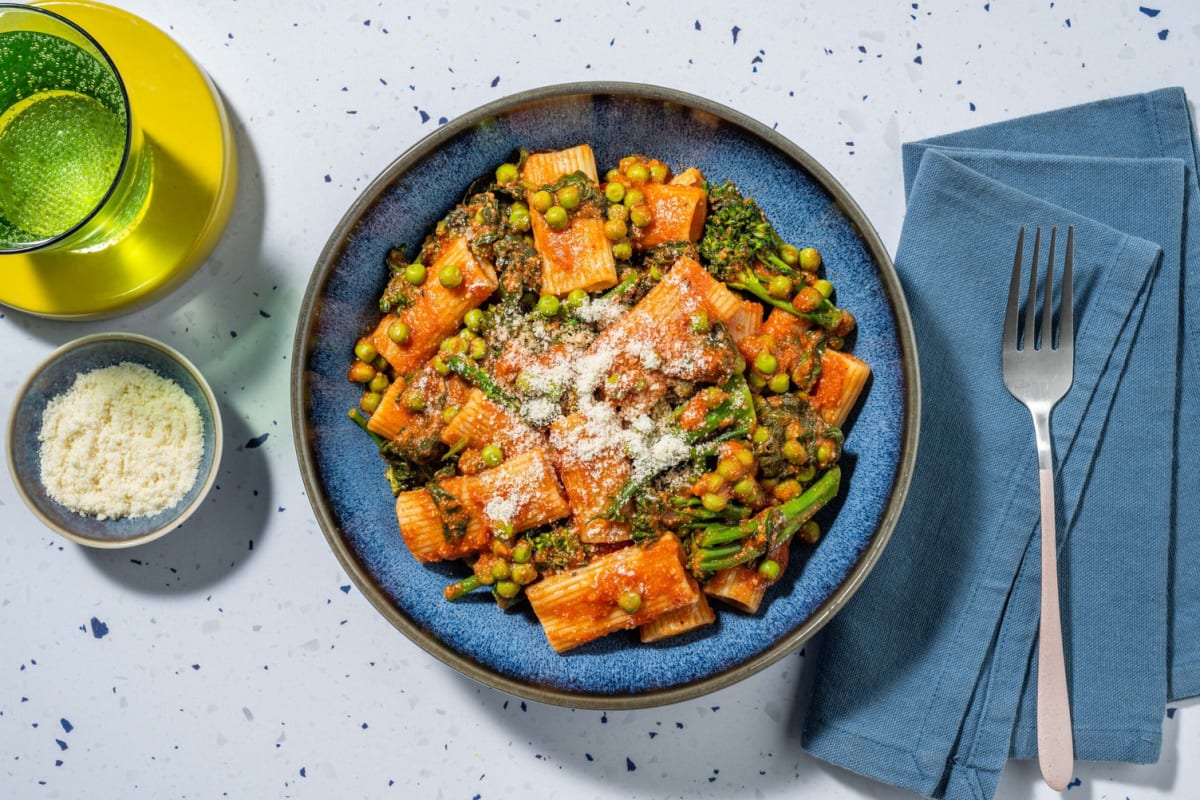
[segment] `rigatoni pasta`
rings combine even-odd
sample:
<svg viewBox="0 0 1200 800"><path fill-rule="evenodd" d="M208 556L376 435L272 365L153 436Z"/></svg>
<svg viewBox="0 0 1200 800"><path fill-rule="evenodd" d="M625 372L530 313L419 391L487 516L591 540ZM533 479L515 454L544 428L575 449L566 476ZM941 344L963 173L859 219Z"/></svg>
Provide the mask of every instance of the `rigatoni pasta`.
<svg viewBox="0 0 1200 800"><path fill-rule="evenodd" d="M364 389L352 417L375 438L393 491L400 538L417 561L464 561L464 575L445 588L447 600L487 589L502 609L528 608L544 627L548 645L560 654L620 630L637 629L642 643L699 634L717 618L710 599L743 613L755 613L792 562L819 544L820 526L813 516L840 491L842 426L869 383L870 366L846 352L854 337L855 317L837 304L819 252L786 244L753 200L687 166L676 173L659 159L632 154L601 175L589 145L525 154L497 168L493 181L448 212L411 258L400 244L388 253L379 322L356 343L348 377Z"/></svg>

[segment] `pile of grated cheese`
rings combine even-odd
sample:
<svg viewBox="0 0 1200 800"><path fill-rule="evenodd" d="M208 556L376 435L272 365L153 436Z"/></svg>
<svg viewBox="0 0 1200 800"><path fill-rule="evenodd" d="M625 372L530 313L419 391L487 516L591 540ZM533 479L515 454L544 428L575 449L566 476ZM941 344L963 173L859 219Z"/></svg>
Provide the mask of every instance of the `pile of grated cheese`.
<svg viewBox="0 0 1200 800"><path fill-rule="evenodd" d="M203 450L203 422L195 402L178 384L137 363L127 362L78 374L69 390L48 402L39 434L41 480L51 498L74 512L100 519L152 516L178 504L195 484Z"/></svg>

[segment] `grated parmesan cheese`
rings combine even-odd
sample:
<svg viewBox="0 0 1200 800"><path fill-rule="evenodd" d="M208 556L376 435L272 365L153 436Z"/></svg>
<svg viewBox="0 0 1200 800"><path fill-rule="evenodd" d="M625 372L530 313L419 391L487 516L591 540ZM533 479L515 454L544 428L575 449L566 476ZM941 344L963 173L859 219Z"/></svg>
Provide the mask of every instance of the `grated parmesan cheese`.
<svg viewBox="0 0 1200 800"><path fill-rule="evenodd" d="M194 485L203 451L203 422L196 404L178 384L139 364L127 362L77 375L69 390L48 402L39 434L41 480L50 498L73 511L101 519L150 516L176 505Z"/></svg>

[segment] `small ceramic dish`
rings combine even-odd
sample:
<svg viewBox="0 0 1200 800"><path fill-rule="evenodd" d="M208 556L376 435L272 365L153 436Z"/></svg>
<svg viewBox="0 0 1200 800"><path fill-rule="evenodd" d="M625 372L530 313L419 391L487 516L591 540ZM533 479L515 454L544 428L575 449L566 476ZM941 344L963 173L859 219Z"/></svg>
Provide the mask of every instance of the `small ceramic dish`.
<svg viewBox="0 0 1200 800"><path fill-rule="evenodd" d="M152 541L177 528L198 508L215 480L222 447L222 426L217 401L206 381L193 364L175 350L151 338L129 333L103 333L83 337L62 346L39 365L16 394L8 425L7 454L11 477L20 495L37 517L52 530L82 545L99 548L124 548ZM184 497L172 507L154 515L103 520L72 511L51 498L41 480L39 435L46 407L51 400L69 390L78 374L126 362L137 363L178 384L197 405L203 425L203 451L194 484Z"/></svg>

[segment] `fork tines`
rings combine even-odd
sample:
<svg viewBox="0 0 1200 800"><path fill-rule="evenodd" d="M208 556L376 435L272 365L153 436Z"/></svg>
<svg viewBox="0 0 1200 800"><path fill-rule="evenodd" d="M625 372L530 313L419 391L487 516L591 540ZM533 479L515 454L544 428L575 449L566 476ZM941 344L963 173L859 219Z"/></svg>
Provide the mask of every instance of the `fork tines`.
<svg viewBox="0 0 1200 800"><path fill-rule="evenodd" d="M1027 349L1057 349L1065 343L1073 343L1072 280L1074 243L1073 226L1068 226L1066 250L1064 260L1061 295L1063 299L1060 311L1057 343L1053 336L1054 267L1057 232L1057 226L1051 228L1044 284L1040 334L1035 340L1035 319L1037 311L1039 254L1041 246L1041 226L1035 231L1026 302L1023 318L1018 314L1024 253L1025 227L1020 228L1010 283L1002 345L1004 349L1012 351Z"/></svg>

